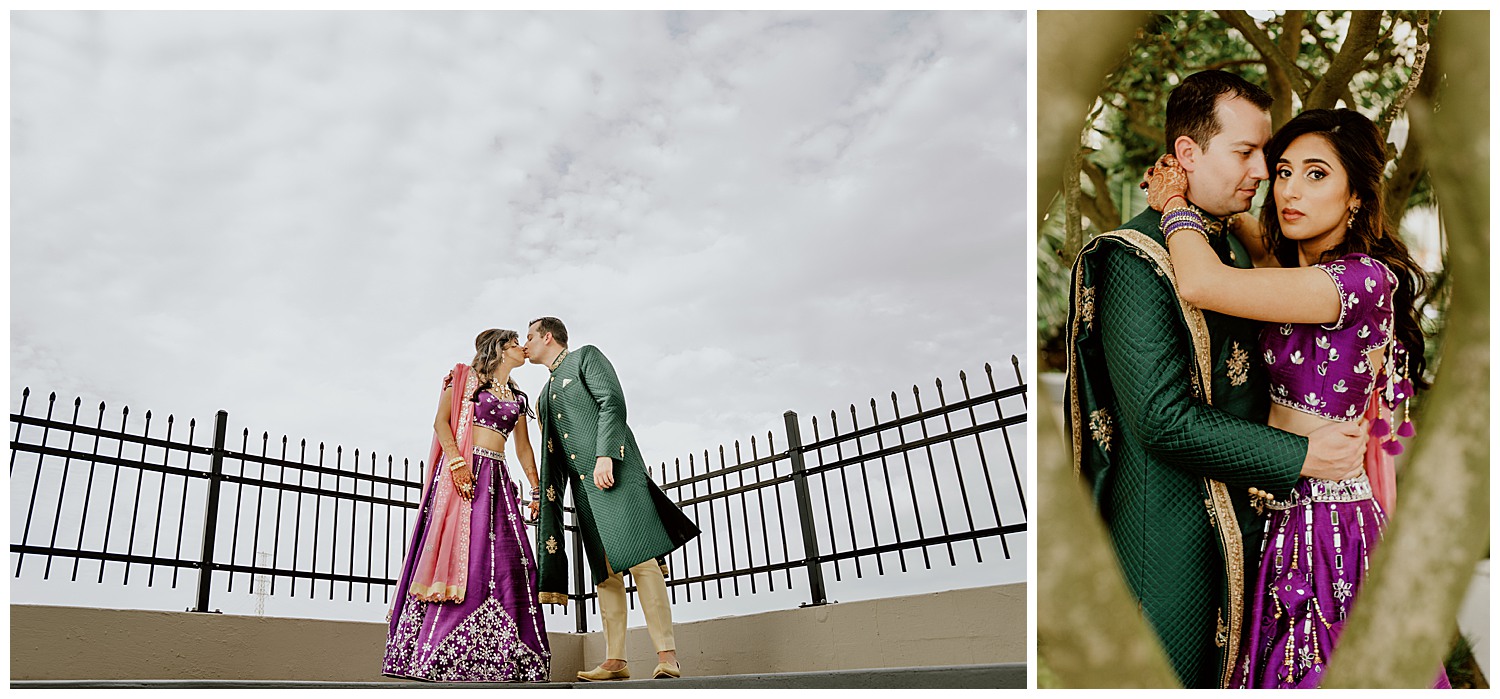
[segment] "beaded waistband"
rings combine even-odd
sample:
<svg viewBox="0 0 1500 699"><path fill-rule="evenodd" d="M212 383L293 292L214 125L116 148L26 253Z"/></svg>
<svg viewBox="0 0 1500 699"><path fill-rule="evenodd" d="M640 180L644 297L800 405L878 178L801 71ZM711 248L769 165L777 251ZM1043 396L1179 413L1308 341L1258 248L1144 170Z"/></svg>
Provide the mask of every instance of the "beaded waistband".
<svg viewBox="0 0 1500 699"><path fill-rule="evenodd" d="M1304 495L1299 489L1294 489L1287 500L1272 500L1265 505L1272 510L1283 510L1307 502L1354 502L1368 500L1373 497L1371 486L1366 475L1362 474L1353 478L1339 481L1333 481L1318 479L1308 479L1310 494Z"/></svg>
<svg viewBox="0 0 1500 699"><path fill-rule="evenodd" d="M493 451L482 447L474 446L473 451L476 456L481 456L503 461L504 459L504 453Z"/></svg>

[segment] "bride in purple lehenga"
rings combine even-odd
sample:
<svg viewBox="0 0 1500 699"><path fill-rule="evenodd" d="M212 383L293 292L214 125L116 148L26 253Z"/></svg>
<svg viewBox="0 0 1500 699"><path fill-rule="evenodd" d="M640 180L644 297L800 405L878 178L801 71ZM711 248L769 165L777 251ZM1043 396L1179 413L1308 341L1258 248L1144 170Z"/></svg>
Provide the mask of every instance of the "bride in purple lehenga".
<svg viewBox="0 0 1500 699"><path fill-rule="evenodd" d="M1369 570L1369 557L1381 537L1396 499L1392 457L1403 450L1396 438L1413 436L1409 417L1393 432L1398 407L1422 387L1424 338L1413 303L1423 292L1425 277L1399 237L1387 229L1382 204L1383 138L1369 118L1349 109L1305 111L1284 125L1265 145L1265 162L1273 187L1262 208L1260 227L1245 221L1235 232L1259 270L1226 266L1209 245L1201 214L1184 203L1173 203L1186 192L1184 167L1164 159L1148 174L1153 208L1164 210L1163 229L1183 299L1202 309L1265 321L1258 354L1271 378L1270 426L1305 435L1329 423L1369 420L1370 430L1364 473L1340 481L1302 478L1290 493L1268 493L1251 487L1251 496L1267 514L1258 574L1247 580L1245 632L1230 688L1318 688ZM1447 675L1438 667L1432 687L1448 688Z"/></svg>
<svg viewBox="0 0 1500 699"><path fill-rule="evenodd" d="M520 510L520 497L507 472L504 451L507 435L514 435L516 454L532 488L530 514L534 519L539 479L527 429L528 400L508 375L526 361L516 331L490 329L476 337L476 354L471 365L459 364L445 378L417 523L410 541L390 619L382 673L389 676L441 682L545 682L549 680L550 650L537 595L537 569Z"/></svg>

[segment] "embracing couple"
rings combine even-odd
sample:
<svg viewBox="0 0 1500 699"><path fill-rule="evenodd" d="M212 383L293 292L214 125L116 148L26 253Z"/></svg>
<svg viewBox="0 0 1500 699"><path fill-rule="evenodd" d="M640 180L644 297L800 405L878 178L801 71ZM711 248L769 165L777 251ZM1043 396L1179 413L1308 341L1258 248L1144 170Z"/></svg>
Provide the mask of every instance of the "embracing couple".
<svg viewBox="0 0 1500 699"><path fill-rule="evenodd" d="M606 641L606 660L594 670L577 673L580 681L629 679L625 661L626 593L622 573L631 573L659 659L653 678L680 677L664 575L664 557L699 533L697 528L651 480L627 421L623 392L611 363L592 345L569 351L567 329L558 318L544 317L530 323L524 343L514 330L487 329L476 337L474 359L457 365L444 378L420 506L391 612L382 673L391 676L442 682L548 682L550 675L550 652L540 603L567 604L569 563L564 543L563 496L571 486L577 530L596 588ZM547 367L551 374L534 405L510 374L528 361ZM505 445L510 439L532 492L523 500L506 468ZM542 459L537 470L527 418L538 419ZM538 522L537 549L530 548L525 525Z"/></svg>
<svg viewBox="0 0 1500 699"><path fill-rule="evenodd" d="M1386 221L1383 206L1384 137L1369 119L1350 109L1305 111L1271 134L1270 94L1229 72L1207 71L1188 76L1170 95L1166 117L1167 154L1147 174L1149 210L1087 244L1075 265L1069 328L1069 417L1077 472L1089 482L1128 583L1182 683L1188 687L1285 688L1318 686L1367 574L1369 559L1396 501L1392 459L1411 432L1409 399L1424 383L1424 340L1413 301L1424 291L1424 274ZM1246 214L1262 180L1272 180L1258 221ZM1440 670L1434 686L1449 685Z"/></svg>

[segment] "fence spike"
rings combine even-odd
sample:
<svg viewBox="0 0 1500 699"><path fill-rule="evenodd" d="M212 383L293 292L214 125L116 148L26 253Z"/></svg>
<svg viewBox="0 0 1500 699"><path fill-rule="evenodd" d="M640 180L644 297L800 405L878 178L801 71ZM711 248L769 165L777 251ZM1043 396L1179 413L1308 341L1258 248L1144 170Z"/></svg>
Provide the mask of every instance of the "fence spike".
<svg viewBox="0 0 1500 699"><path fill-rule="evenodd" d="M51 402L55 401L57 395L55 391L50 393L49 398L49 402Z"/></svg>
<svg viewBox="0 0 1500 699"><path fill-rule="evenodd" d="M122 408L122 416L124 416L128 417L129 412L129 408L128 405Z"/></svg>
<svg viewBox="0 0 1500 699"><path fill-rule="evenodd" d="M24 399L25 398L29 397L30 393L30 389L29 387L25 387L22 394Z"/></svg>
<svg viewBox="0 0 1500 699"><path fill-rule="evenodd" d="M960 370L959 375L961 382L966 382L966 373L964 370Z"/></svg>
<svg viewBox="0 0 1500 699"><path fill-rule="evenodd" d="M148 421L152 419L152 411L148 409L145 416Z"/></svg>
<svg viewBox="0 0 1500 699"><path fill-rule="evenodd" d="M81 406L81 397L75 397L75 409Z"/></svg>

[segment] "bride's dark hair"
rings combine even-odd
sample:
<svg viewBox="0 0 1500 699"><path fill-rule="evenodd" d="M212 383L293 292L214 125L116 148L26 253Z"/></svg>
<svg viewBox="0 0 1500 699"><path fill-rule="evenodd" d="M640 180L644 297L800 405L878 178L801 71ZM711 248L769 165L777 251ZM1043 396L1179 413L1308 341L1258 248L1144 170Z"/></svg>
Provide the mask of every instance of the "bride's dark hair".
<svg viewBox="0 0 1500 699"><path fill-rule="evenodd" d="M1348 109L1315 109L1302 112L1273 135L1264 151L1268 171L1273 174L1270 200L1262 206L1261 219L1267 249L1273 252L1284 268L1300 265L1296 242L1283 236L1278 215L1280 204L1274 201L1275 193L1274 179L1278 163L1291 143L1301 136L1311 134L1321 137L1331 146L1346 173L1349 187L1361 203L1341 242L1324 252L1319 262L1337 259L1352 253L1364 253L1382 262L1397 275L1398 282L1393 296L1395 335L1409 354L1408 375L1417 389L1425 389L1425 342L1414 301L1427 291L1427 275L1413 260L1404 242L1387 227L1383 203L1383 173L1386 161L1383 139L1374 124L1359 112Z"/></svg>

